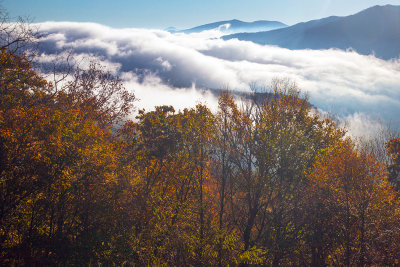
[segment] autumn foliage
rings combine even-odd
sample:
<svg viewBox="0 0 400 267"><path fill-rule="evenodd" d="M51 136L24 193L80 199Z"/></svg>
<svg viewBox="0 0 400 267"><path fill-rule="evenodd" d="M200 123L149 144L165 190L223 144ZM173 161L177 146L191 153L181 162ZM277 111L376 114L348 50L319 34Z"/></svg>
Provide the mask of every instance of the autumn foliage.
<svg viewBox="0 0 400 267"><path fill-rule="evenodd" d="M87 70L78 69L68 83L57 89L34 71L27 59L2 47L0 58L0 264L15 266L146 266L159 265L182 266L236 266L241 265L292 266L396 266L400 257L400 209L397 191L400 161L398 139L390 140L386 146L393 159L389 166L382 165L367 151L359 147L329 118L320 117L299 90L287 84L276 83L269 94L253 94L253 99L243 100L240 105L230 93L224 91L219 98L219 110L213 114L205 105L179 111L170 106L157 107L152 111L140 110L134 120L128 120L127 115L132 114L134 95L126 90L120 80L93 63Z"/></svg>

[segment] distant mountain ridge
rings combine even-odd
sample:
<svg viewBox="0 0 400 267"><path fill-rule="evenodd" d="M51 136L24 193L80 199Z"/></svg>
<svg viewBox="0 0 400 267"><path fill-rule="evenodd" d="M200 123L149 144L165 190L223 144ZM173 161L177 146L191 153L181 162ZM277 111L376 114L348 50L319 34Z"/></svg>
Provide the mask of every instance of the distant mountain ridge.
<svg viewBox="0 0 400 267"><path fill-rule="evenodd" d="M287 25L283 23L278 21L274 21L260 20L252 22L246 22L234 19L235 20L231 20L215 22L202 25L192 28L180 31L175 29L174 27L170 27L165 30L173 32L194 33L220 28L221 31L228 33L248 32L252 32L267 31L287 27Z"/></svg>
<svg viewBox="0 0 400 267"><path fill-rule="evenodd" d="M295 25L275 30L252 33L239 33L221 37L225 40L235 38L242 40L250 41L261 44L266 44L275 45L290 49L326 49L333 48L346 49L351 48L362 54L368 55L373 53L378 57L384 59L396 58L400 56L400 6L387 5L385 6L375 6L362 11L353 15L342 17L338 17L334 16L307 22L299 23Z"/></svg>

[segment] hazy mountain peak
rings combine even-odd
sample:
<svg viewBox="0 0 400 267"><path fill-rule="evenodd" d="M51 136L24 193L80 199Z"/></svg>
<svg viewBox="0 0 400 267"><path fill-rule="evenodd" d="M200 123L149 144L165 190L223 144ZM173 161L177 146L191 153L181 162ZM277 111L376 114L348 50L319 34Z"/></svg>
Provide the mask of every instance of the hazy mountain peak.
<svg viewBox="0 0 400 267"><path fill-rule="evenodd" d="M288 26L281 22L277 21L259 20L251 22L247 22L236 19L231 20L219 21L198 26L188 29L180 31L178 32L191 33L200 32L208 30L220 29L228 34L236 33L241 32L253 32L264 31L282 28ZM229 27L220 27L227 24L229 24Z"/></svg>
<svg viewBox="0 0 400 267"><path fill-rule="evenodd" d="M167 31L173 33L180 31L175 27L167 27L169 28L165 28L164 31Z"/></svg>
<svg viewBox="0 0 400 267"><path fill-rule="evenodd" d="M400 56L400 6L387 5L383 6L378 5L364 10L353 15L342 17L333 16L321 19L301 23L285 28L268 31L253 33L241 33L225 36L224 39L236 38L262 44L269 44L291 49L326 49L333 48L346 49L351 48L362 54L374 54L378 57L385 59L396 58Z"/></svg>

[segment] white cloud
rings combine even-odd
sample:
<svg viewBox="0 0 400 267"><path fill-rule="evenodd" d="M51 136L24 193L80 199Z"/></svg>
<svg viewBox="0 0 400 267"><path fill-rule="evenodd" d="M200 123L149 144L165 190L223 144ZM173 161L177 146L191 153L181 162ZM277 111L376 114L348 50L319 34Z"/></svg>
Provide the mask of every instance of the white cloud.
<svg viewBox="0 0 400 267"><path fill-rule="evenodd" d="M163 104L173 104L179 107L193 105L201 99L216 103L210 95L205 95L194 89L193 85L198 88L211 88L216 89L228 87L233 90L250 90L250 84L256 84L262 87L269 84L272 79L278 77L287 77L296 81L300 88L309 94L311 103L325 111L335 113L344 118L352 115L355 120L358 114L381 118L399 126L400 102L400 61L384 61L371 56L364 56L352 51L328 50L300 50L294 51L277 47L259 45L249 42L234 40L220 40L221 32L214 30L194 34L170 33L158 30L132 29L115 29L93 23L49 22L39 24L40 31L46 34L42 41L43 60L61 50L71 50L75 55L96 57L117 72L123 74L127 87L133 88L141 100L139 105L146 107Z"/></svg>
<svg viewBox="0 0 400 267"><path fill-rule="evenodd" d="M163 84L159 77L149 74L140 83L137 76L132 73L123 73L121 77L127 89L134 91L136 96L140 100L136 103L137 109L144 109L148 111L153 110L155 106L168 105L172 105L177 110L182 110L185 108L191 108L200 103L205 104L213 111L217 111L218 102L216 97L209 91L205 91L196 89L194 84L189 88L173 88L167 85Z"/></svg>
<svg viewBox="0 0 400 267"><path fill-rule="evenodd" d="M369 140L374 138L376 134L380 133L389 125L385 125L385 123L378 119L370 116L364 113L355 113L345 117L341 121L340 126L348 130L349 135L355 137L355 136L364 138L365 140Z"/></svg>

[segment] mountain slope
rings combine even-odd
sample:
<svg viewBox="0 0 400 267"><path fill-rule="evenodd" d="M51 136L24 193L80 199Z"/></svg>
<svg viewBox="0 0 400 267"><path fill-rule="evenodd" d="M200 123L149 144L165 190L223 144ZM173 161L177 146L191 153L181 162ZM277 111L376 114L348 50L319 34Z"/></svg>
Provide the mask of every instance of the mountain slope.
<svg viewBox="0 0 400 267"><path fill-rule="evenodd" d="M245 22L238 20L231 20L227 21L221 21L207 24L188 29L179 32L190 33L201 32L206 30L210 30L214 29L219 28L223 31L229 33L248 32L252 32L267 31L282 28L287 26L286 24L276 21L270 21L262 20L251 22Z"/></svg>
<svg viewBox="0 0 400 267"><path fill-rule="evenodd" d="M384 59L397 58L400 54L400 6L385 5L387 6L375 6L353 15L344 17L330 17L298 24L281 29L263 32L251 33L242 33L225 36L222 38L227 39L236 38L240 40L252 41L261 44L269 44L292 49L325 49L334 48L345 49L352 48L361 54L368 54L375 53L376 56Z"/></svg>

